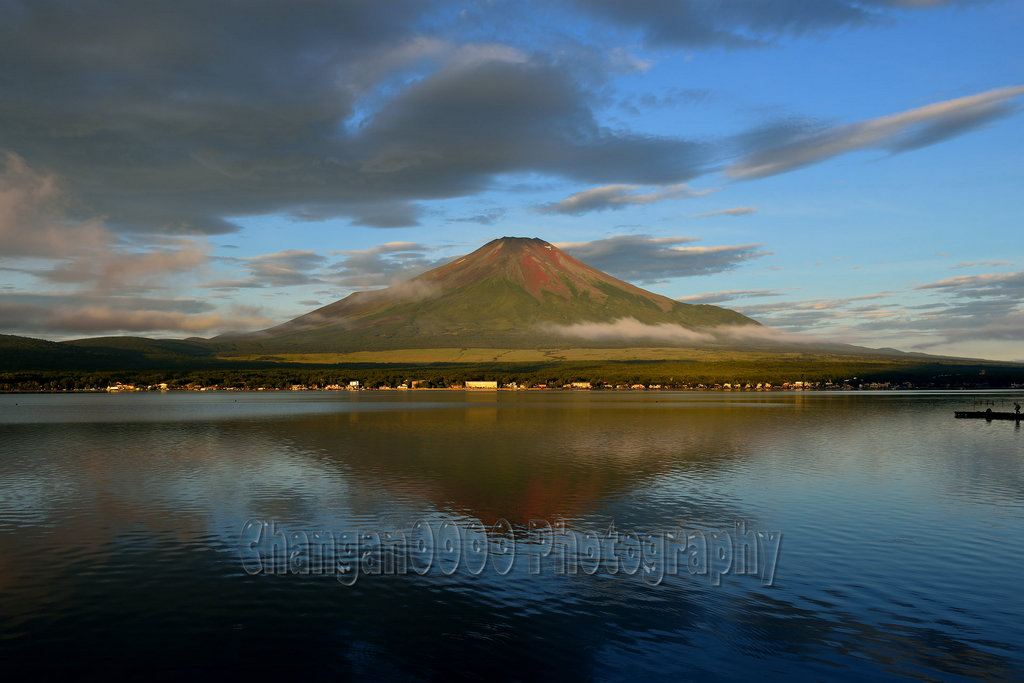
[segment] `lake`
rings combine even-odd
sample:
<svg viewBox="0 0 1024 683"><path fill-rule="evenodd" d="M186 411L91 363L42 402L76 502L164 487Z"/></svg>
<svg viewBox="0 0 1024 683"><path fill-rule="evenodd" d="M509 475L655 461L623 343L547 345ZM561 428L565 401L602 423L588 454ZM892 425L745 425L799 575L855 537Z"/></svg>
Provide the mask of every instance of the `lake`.
<svg viewBox="0 0 1024 683"><path fill-rule="evenodd" d="M172 679L212 672L256 679L315 675L416 679L552 679L663 677L845 679L1021 679L1024 675L1024 435L1015 423L953 419L954 409L1010 409L1022 392L755 393L414 391L410 392L195 392L0 396L0 659L8 669L43 677Z"/></svg>

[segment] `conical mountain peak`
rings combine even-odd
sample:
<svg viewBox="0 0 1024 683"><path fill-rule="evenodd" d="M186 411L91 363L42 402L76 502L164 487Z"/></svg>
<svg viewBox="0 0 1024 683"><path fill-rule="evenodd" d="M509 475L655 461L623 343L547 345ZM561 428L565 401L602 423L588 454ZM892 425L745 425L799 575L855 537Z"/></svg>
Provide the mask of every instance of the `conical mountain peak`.
<svg viewBox="0 0 1024 683"><path fill-rule="evenodd" d="M564 343L557 330L583 323L612 323L625 319L644 326L670 325L691 329L728 325L748 325L757 323L733 311L712 306L685 304L632 285L587 265L540 238L502 237L446 264L387 289L358 293L259 334L262 347L267 350L317 352L386 349L455 347L526 348Z"/></svg>
<svg viewBox="0 0 1024 683"><path fill-rule="evenodd" d="M502 237L486 244L475 251L446 265L415 278L413 282L433 283L443 288L462 287L490 279L503 280L521 287L539 302L543 303L549 295L567 302L585 296L595 302L607 300L608 294L602 286L625 290L636 296L643 297L664 311L671 309L676 302L663 296L652 293L608 275L581 262L555 246L539 238Z"/></svg>

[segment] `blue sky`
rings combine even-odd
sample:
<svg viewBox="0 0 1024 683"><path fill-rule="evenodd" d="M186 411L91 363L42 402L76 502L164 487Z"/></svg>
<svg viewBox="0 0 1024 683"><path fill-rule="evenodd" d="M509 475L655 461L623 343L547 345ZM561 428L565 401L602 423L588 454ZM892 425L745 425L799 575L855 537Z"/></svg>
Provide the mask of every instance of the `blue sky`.
<svg viewBox="0 0 1024 683"><path fill-rule="evenodd" d="M877 347L1024 361L1024 261L1019 200L1024 183L1024 51L1020 47L1024 6L1011 1L873 0L699 0L503 2L56 2L0 2L0 332L56 339L113 334L183 337L266 327L365 288L386 286L504 235L541 237L612 274L673 298L727 306L786 332Z"/></svg>

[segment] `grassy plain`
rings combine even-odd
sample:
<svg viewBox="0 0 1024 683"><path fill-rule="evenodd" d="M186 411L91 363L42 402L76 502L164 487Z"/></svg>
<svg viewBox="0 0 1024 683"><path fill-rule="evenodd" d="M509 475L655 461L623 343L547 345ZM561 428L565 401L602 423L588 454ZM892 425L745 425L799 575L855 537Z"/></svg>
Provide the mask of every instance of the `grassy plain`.
<svg viewBox="0 0 1024 683"><path fill-rule="evenodd" d="M607 348L552 348L516 349L485 347L388 350L329 353L244 354L217 349L198 342L133 338L114 338L55 343L0 335L0 389L83 388L129 381L145 385L166 382L176 386L209 385L246 387L343 384L357 380L364 386L396 386L408 380L424 380L431 386L448 386L470 380L496 380L502 383L561 385L575 380L610 385L642 383L674 386L803 381L840 383L857 378L855 384L886 382L924 387L1005 387L1024 383L1024 364L905 354L849 347L830 349L792 348L786 350L659 347Z"/></svg>
<svg viewBox="0 0 1024 683"><path fill-rule="evenodd" d="M724 356L721 351L666 347L662 348L627 348L623 349L583 348L520 349L476 348L403 349L344 353L304 353L220 355L221 360L232 361L247 361L325 364L352 363L478 363L501 362L586 361L606 360L612 361L659 360L711 360L713 356ZM734 355L740 357L748 355L741 352Z"/></svg>

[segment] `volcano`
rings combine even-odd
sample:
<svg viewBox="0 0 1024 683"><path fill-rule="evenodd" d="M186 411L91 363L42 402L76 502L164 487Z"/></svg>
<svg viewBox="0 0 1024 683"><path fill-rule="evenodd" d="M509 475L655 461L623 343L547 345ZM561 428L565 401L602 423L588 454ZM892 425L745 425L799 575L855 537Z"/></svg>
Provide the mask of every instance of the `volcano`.
<svg viewBox="0 0 1024 683"><path fill-rule="evenodd" d="M628 345L642 345L649 330L651 345L665 345L666 336L682 341L702 336L702 331L727 326L758 326L754 321L734 311L710 305L687 304L644 290L589 266L541 239L506 237L493 240L472 253L389 288L357 293L280 325L232 341L237 348L279 353L314 353L377 350L475 347L506 348L537 348L541 346L566 345L589 331L599 331L586 342L588 346L623 346L623 339L613 331L624 324L628 329Z"/></svg>

